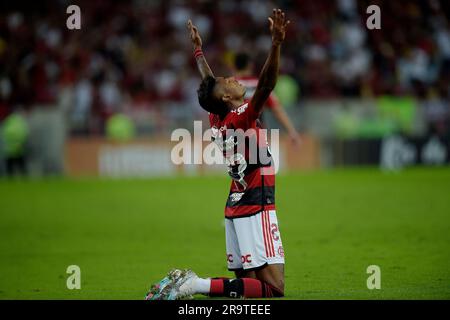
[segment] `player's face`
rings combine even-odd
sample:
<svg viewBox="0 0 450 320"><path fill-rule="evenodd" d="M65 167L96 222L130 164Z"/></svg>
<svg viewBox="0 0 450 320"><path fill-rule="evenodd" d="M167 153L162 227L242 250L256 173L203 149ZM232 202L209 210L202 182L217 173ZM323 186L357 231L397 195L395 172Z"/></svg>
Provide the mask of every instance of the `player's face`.
<svg viewBox="0 0 450 320"><path fill-rule="evenodd" d="M233 77L226 77L228 78L221 77L217 77L216 80L217 94L221 99L226 101L229 100L237 100L243 98L247 89L241 84Z"/></svg>

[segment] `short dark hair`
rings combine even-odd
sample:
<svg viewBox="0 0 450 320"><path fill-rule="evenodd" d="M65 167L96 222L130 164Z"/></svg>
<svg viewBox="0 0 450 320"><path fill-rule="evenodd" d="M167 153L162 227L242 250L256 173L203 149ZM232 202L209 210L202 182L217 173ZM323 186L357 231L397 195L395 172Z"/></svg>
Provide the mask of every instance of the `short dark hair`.
<svg viewBox="0 0 450 320"><path fill-rule="evenodd" d="M238 70L242 70L246 69L249 63L250 58L248 54L243 52L242 52L235 54L234 64L236 69Z"/></svg>
<svg viewBox="0 0 450 320"><path fill-rule="evenodd" d="M208 76L203 79L197 91L199 103L203 109L211 113L216 114L220 114L224 112L224 108L225 106L223 101L216 99L213 95L214 88L216 84L216 80L213 76Z"/></svg>

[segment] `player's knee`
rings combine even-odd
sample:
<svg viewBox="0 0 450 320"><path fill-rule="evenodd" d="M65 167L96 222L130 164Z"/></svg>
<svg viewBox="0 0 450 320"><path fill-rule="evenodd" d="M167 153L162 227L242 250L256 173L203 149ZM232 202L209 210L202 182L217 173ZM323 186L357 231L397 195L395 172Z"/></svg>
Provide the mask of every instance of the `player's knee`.
<svg viewBox="0 0 450 320"><path fill-rule="evenodd" d="M284 280L281 280L277 286L273 287L273 293L274 297L284 297Z"/></svg>
<svg viewBox="0 0 450 320"><path fill-rule="evenodd" d="M283 297L284 295L284 279L276 280L271 279L270 281L264 280L260 280L263 284L264 290L266 293L266 297Z"/></svg>
<svg viewBox="0 0 450 320"><path fill-rule="evenodd" d="M274 281L273 281L270 283L268 283L271 289L273 297L283 297L284 295L284 290L285 286L284 283L284 279L278 279Z"/></svg>
<svg viewBox="0 0 450 320"><path fill-rule="evenodd" d="M235 272L234 270L235 277L238 278L242 278L244 277L244 273L243 270L236 270Z"/></svg>
<svg viewBox="0 0 450 320"><path fill-rule="evenodd" d="M256 279L256 275L254 271L238 270L234 272L236 273L235 274L236 278L249 278Z"/></svg>

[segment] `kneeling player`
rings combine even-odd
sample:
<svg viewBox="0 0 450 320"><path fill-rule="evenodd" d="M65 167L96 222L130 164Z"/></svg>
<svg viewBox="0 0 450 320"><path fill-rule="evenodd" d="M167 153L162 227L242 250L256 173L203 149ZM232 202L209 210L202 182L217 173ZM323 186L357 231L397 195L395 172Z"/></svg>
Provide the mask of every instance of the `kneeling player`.
<svg viewBox="0 0 450 320"><path fill-rule="evenodd" d="M279 68L280 47L285 37L285 30L290 21L285 21L285 14L279 9L273 11L273 15L269 18L272 43L269 55L261 72L256 90L250 101L244 101L245 87L233 78L215 77L207 63L201 50L202 42L196 27L189 20L188 25L194 48L194 53L202 78L202 82L198 91L199 103L208 112L214 140L222 150L229 166L228 171L232 179L230 191L225 210L226 244L228 268L236 273L236 279L218 278L200 278L190 270L173 270L162 280L151 288L145 299L151 300L166 299L170 300L185 298L195 294L206 294L211 296L256 298L284 296L284 255L275 208L275 176L271 157L266 138L260 130L259 116L268 97L275 86ZM256 141L257 151L253 150L247 145L247 141ZM245 139L239 139L235 133L240 130L246 133ZM239 148L238 141L244 141L243 153L235 153ZM259 158L261 154L265 155L266 162Z"/></svg>

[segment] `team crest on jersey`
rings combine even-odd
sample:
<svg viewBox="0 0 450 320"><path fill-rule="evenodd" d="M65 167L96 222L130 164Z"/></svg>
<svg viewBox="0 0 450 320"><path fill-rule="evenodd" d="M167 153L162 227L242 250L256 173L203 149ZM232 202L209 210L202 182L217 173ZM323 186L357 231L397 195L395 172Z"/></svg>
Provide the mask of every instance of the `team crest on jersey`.
<svg viewBox="0 0 450 320"><path fill-rule="evenodd" d="M282 257L284 258L284 251L283 246L280 246L278 249L278 254Z"/></svg>
<svg viewBox="0 0 450 320"><path fill-rule="evenodd" d="M240 192L242 193L233 193L230 195L230 199L232 202L236 202L240 200L244 194L244 192Z"/></svg>
<svg viewBox="0 0 450 320"><path fill-rule="evenodd" d="M212 135L213 138L218 138L222 132L227 130L227 126L225 125L223 126L219 128L218 128L215 126L213 126L211 127Z"/></svg>
<svg viewBox="0 0 450 320"><path fill-rule="evenodd" d="M214 141L219 147L219 148L222 152L225 151L233 150L234 146L238 143L235 140L235 135L233 134L227 138L225 140L222 132L223 132L227 130L227 126L225 125L218 129L216 126L211 127L212 135L212 141Z"/></svg>

